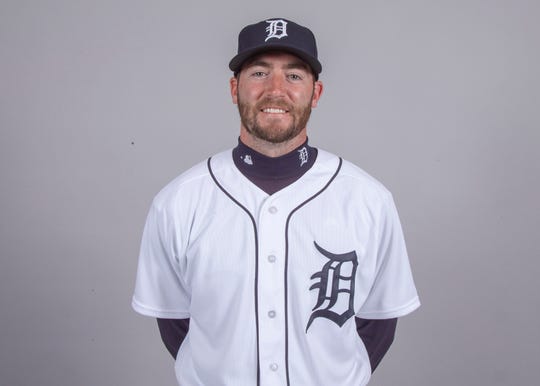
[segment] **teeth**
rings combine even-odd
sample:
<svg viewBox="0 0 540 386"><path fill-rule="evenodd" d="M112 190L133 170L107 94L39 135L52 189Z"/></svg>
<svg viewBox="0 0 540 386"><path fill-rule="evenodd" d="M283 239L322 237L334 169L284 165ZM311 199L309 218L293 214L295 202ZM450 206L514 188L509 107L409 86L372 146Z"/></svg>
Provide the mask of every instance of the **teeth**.
<svg viewBox="0 0 540 386"><path fill-rule="evenodd" d="M264 111L262 112L269 113L286 113L286 110L275 108L266 108L262 110Z"/></svg>

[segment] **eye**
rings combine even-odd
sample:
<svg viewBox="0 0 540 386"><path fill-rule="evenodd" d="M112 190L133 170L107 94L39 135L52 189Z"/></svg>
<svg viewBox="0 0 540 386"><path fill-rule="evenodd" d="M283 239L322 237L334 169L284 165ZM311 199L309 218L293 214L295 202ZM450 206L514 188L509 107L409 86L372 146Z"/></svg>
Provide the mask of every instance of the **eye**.
<svg viewBox="0 0 540 386"><path fill-rule="evenodd" d="M260 78L265 76L266 74L265 72L261 71L254 71L251 76L256 78Z"/></svg>
<svg viewBox="0 0 540 386"><path fill-rule="evenodd" d="M293 81L299 81L303 79L303 77L301 75L294 73L288 75L288 78Z"/></svg>

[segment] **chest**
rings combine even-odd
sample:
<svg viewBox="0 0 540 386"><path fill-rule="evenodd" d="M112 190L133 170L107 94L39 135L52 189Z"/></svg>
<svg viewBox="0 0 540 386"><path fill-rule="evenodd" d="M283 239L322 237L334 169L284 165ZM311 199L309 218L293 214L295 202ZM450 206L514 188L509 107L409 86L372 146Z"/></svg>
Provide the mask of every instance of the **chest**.
<svg viewBox="0 0 540 386"><path fill-rule="evenodd" d="M239 201L217 191L205 207L198 208L195 212L185 254L187 265L187 281L194 295L206 302L214 302L217 297L225 304L245 298L247 304L255 295L259 302L275 304L283 298L308 317L314 306L327 306L333 302L340 309L358 309L371 287L375 265L377 235L372 213L360 202L347 202L346 197L341 200L330 188L326 193L292 202L290 195L243 198ZM278 304L282 309L286 304ZM268 305L273 309L279 306Z"/></svg>

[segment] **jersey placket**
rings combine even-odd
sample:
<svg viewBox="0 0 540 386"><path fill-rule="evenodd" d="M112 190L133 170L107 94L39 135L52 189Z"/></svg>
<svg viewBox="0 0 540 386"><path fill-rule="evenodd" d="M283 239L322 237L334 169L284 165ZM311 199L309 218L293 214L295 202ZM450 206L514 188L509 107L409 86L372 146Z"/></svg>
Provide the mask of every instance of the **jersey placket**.
<svg viewBox="0 0 540 386"><path fill-rule="evenodd" d="M258 294L259 342L261 385L286 385L285 342L286 337L284 273L285 269L285 248L284 231L287 212L285 205L281 205L278 199L271 196L261 206L258 218L259 249Z"/></svg>

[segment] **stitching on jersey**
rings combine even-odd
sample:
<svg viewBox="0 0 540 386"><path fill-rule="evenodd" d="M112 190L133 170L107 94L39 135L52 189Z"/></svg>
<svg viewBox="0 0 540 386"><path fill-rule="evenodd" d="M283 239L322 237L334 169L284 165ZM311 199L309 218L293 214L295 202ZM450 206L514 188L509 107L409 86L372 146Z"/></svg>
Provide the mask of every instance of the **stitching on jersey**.
<svg viewBox="0 0 540 386"><path fill-rule="evenodd" d="M259 321L258 310L258 242L258 235L256 223L254 218L247 208L243 206L240 202L235 199L230 193L226 191L224 187L219 183L212 170L211 163L212 156L207 161L208 170L214 182L223 193L237 205L247 213L251 220L253 225L254 230L255 242L255 281L254 285L255 303L255 312L256 330L257 338L256 342L257 350L257 386L261 385L260 384L260 369L259 336L259 326L258 319Z"/></svg>
<svg viewBox="0 0 540 386"><path fill-rule="evenodd" d="M290 220L293 214L309 202L314 199L327 189L330 185L335 179L339 173L342 166L343 161L341 157L339 157L339 163L335 172L333 175L323 188L291 211L288 216L286 221L285 232L285 269L284 273L285 299L285 332L286 330L285 339L285 354L286 374L287 386L290 386L289 366L288 353L289 355L288 342L288 284L288 252L289 248L288 237L288 231Z"/></svg>

